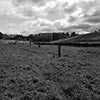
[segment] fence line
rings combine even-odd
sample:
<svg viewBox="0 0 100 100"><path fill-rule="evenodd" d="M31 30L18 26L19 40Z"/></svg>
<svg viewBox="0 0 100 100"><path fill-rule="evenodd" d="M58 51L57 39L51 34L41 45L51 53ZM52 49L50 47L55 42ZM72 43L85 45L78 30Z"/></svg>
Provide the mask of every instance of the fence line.
<svg viewBox="0 0 100 100"><path fill-rule="evenodd" d="M82 47L100 47L100 43L56 43L42 42L35 42L34 44L38 45L39 48L41 44L42 45L54 45L58 46L58 57L61 57L61 46L69 46Z"/></svg>
<svg viewBox="0 0 100 100"><path fill-rule="evenodd" d="M34 44L41 45L57 45L66 46L70 46L83 47L100 47L100 43L78 43L80 42L72 43L56 43L44 42L34 42Z"/></svg>

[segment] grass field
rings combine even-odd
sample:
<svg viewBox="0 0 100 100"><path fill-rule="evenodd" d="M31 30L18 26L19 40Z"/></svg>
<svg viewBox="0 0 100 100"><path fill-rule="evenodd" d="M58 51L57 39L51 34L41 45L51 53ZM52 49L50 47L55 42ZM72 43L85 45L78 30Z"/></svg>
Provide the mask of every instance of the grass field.
<svg viewBox="0 0 100 100"><path fill-rule="evenodd" d="M57 56L57 46L46 46L44 45L39 48L37 45L28 46L30 45L27 43L22 43L16 44L5 42L1 41L3 42L0 42L0 100L100 100L100 47L74 47L62 46L62 55L59 59Z"/></svg>

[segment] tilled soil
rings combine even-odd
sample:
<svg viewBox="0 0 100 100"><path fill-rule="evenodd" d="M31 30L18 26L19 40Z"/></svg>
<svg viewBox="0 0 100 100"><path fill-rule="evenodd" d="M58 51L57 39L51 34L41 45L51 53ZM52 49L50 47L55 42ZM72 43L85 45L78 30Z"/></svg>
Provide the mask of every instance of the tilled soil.
<svg viewBox="0 0 100 100"><path fill-rule="evenodd" d="M30 46L27 44L20 44L4 43L0 42L0 100L100 100L100 48L88 48L66 47L62 47L62 55L59 59L57 56L57 47L55 46L43 46L39 47L35 45Z"/></svg>

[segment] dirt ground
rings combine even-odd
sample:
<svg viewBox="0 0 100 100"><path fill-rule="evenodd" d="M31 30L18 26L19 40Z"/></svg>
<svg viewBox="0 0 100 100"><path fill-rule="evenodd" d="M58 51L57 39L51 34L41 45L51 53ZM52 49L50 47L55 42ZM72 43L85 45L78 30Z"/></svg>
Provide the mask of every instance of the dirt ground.
<svg viewBox="0 0 100 100"><path fill-rule="evenodd" d="M90 47L85 48L81 47L62 47L62 55L59 59L57 56L57 46L41 46L40 48L36 45L32 44L30 47L28 43L22 43L16 44L4 42L0 42L0 100L100 100L100 47Z"/></svg>

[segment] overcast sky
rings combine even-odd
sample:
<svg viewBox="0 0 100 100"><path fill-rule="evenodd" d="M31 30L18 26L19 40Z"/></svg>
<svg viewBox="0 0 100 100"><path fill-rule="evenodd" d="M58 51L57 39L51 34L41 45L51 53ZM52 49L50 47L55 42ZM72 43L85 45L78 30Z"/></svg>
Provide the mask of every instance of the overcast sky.
<svg viewBox="0 0 100 100"><path fill-rule="evenodd" d="M0 31L11 34L21 33L24 35L32 34L42 32L62 31L72 32L73 31L80 32L84 33L85 32L91 31L100 28L100 0L0 0Z"/></svg>

